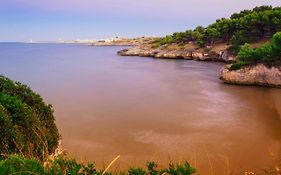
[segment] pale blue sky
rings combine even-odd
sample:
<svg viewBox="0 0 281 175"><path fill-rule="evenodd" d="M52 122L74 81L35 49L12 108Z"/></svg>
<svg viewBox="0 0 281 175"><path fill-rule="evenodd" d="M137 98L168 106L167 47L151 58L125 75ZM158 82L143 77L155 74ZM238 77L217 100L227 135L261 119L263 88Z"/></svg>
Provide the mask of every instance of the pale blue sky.
<svg viewBox="0 0 281 175"><path fill-rule="evenodd" d="M148 36L162 36L177 31L182 31L201 25L205 26L222 17L229 17L233 12L237 12L244 9L250 9L256 6L265 5L281 6L281 0L174 0L170 1L164 0L143 0L139 1L129 0L0 0L0 41L26 41L30 40L39 41L57 41L58 39L97 38L105 38L118 36L125 37Z"/></svg>

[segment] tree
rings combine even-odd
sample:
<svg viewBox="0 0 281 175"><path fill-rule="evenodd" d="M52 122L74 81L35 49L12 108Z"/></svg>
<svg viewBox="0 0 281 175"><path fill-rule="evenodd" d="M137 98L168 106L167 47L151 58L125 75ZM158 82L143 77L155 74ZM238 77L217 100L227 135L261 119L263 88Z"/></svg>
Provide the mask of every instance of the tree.
<svg viewBox="0 0 281 175"><path fill-rule="evenodd" d="M272 44L268 43L266 44L265 44L262 46L254 50L253 57L256 59L254 60L265 61L270 61L274 60L274 56L272 50Z"/></svg>
<svg viewBox="0 0 281 175"><path fill-rule="evenodd" d="M202 47L207 45L212 44L216 41L220 41L227 42L231 41L232 46L230 48L238 51L241 46L247 42L258 41L266 37L268 38L274 36L272 35L278 31L281 31L281 7L277 7L273 8L270 6L259 6L261 7L256 7L252 10L244 10L238 13L234 13L229 19L223 18L216 20L216 22L210 25L205 28L201 26L196 27L193 31L189 30L185 32L177 32L169 36L163 38L158 42L160 45L172 43L185 43L190 41L194 41L197 44Z"/></svg>
<svg viewBox="0 0 281 175"><path fill-rule="evenodd" d="M274 56L279 57L281 56L281 32L276 32L278 33L274 34L272 41L272 51Z"/></svg>
<svg viewBox="0 0 281 175"><path fill-rule="evenodd" d="M266 5L262 6L256 7L252 10L258 12L262 12L268 10L272 10L272 6L267 6Z"/></svg>
<svg viewBox="0 0 281 175"><path fill-rule="evenodd" d="M214 28L209 27L204 31L204 35L206 39L208 44L212 45L214 42L214 40L219 38L220 34L217 30L218 29Z"/></svg>
<svg viewBox="0 0 281 175"><path fill-rule="evenodd" d="M254 52L253 48L250 47L250 44L247 43L243 45L238 53L237 57L239 62L253 62L254 60Z"/></svg>
<svg viewBox="0 0 281 175"><path fill-rule="evenodd" d="M250 47L250 45L246 43L240 50L238 53L237 57L238 59L238 63L250 63L258 61L263 61L261 62L269 61L273 61L281 58L281 32L277 32L273 37L271 43L267 43L258 48L254 49Z"/></svg>
<svg viewBox="0 0 281 175"><path fill-rule="evenodd" d="M244 10L239 13L236 13L232 14L230 18L233 19L241 18L251 13L253 11L249 10Z"/></svg>

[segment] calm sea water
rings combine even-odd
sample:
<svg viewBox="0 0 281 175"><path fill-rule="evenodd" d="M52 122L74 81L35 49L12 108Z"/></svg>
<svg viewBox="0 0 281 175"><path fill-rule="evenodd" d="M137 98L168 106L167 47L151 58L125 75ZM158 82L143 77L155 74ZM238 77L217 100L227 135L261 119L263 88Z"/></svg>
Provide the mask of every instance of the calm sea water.
<svg viewBox="0 0 281 175"><path fill-rule="evenodd" d="M119 162L114 166L125 167L137 165L144 165L146 161L156 160L160 165L166 164L171 161L180 162L187 160L202 174L223 174L229 172L243 170L254 170L274 166L281 153L281 90L268 88L225 85L218 78L222 63L215 63L175 60L165 60L135 57L120 57L115 53L123 47L94 47L78 45L38 44L0 44L0 73L13 79L29 85L37 92L41 94L47 102L53 104L58 126L63 139L63 145L67 150L70 156L76 158L80 161L95 161L98 166L106 166L116 155L121 155Z"/></svg>

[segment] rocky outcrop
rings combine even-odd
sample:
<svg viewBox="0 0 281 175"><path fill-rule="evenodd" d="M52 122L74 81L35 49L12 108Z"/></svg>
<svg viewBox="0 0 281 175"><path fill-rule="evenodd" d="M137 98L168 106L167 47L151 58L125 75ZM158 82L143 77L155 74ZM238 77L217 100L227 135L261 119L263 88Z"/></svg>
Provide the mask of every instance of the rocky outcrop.
<svg viewBox="0 0 281 175"><path fill-rule="evenodd" d="M220 59L221 59L225 62L232 63L236 62L236 56L229 54L226 50L224 51L220 51L219 54Z"/></svg>
<svg viewBox="0 0 281 175"><path fill-rule="evenodd" d="M192 53L192 56L193 60L200 61L223 61L218 53L213 52L209 52L199 51L194 50Z"/></svg>
<svg viewBox="0 0 281 175"><path fill-rule="evenodd" d="M257 85L264 86L277 87L281 88L281 66L270 66L260 63L259 64L248 66L242 67L241 69L237 70L230 70L231 65L225 65L221 70L221 75L220 79L224 81L226 83L236 84L247 85Z"/></svg>
<svg viewBox="0 0 281 175"><path fill-rule="evenodd" d="M191 52L182 50L178 51L180 50L170 50L172 51L166 50L159 50L161 51L157 51L157 52L153 57L157 58L176 59L191 59Z"/></svg>
<svg viewBox="0 0 281 175"><path fill-rule="evenodd" d="M236 57L229 55L228 55L227 51L221 51L218 53L211 51L203 51L202 49L184 50L168 50L164 48L159 48L155 49L151 47L148 45L141 45L130 48L122 50L118 52L119 55L124 56L133 56L150 57L168 59L192 59L198 61L218 61L223 62L232 63L236 61Z"/></svg>

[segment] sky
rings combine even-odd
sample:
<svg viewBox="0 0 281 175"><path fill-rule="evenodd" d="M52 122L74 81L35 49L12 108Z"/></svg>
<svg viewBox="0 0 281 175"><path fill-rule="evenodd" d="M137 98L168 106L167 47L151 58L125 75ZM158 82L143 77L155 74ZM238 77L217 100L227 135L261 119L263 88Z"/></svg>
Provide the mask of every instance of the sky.
<svg viewBox="0 0 281 175"><path fill-rule="evenodd" d="M184 31L188 29L192 29L199 25L205 26L222 17L228 17L234 12L238 12L245 9L251 9L256 6L264 5L281 6L281 0L168 0L141 0L137 1L131 0L0 0L0 42L8 42L27 41L31 40L40 42L47 41L51 41L81 39L97 39L115 37L164 36L177 31Z"/></svg>

